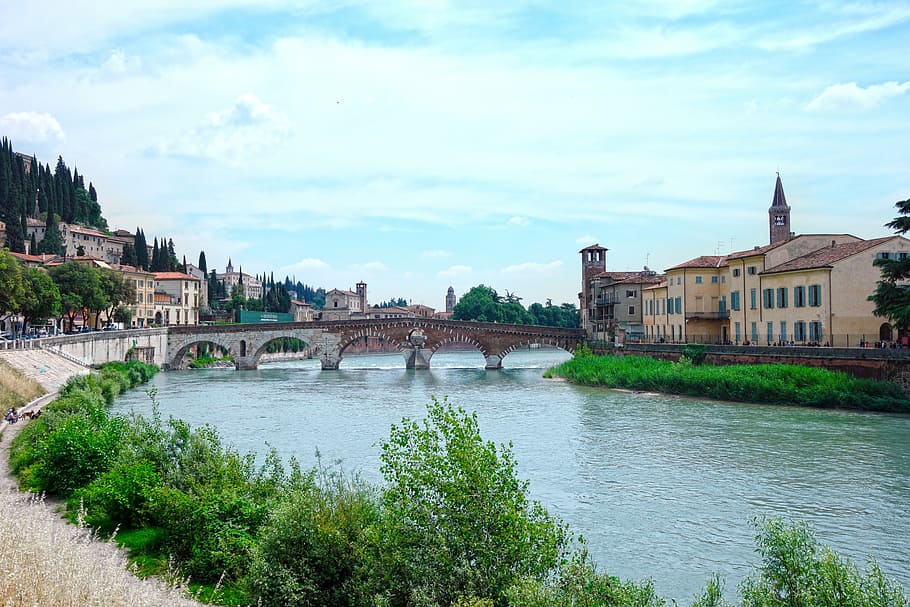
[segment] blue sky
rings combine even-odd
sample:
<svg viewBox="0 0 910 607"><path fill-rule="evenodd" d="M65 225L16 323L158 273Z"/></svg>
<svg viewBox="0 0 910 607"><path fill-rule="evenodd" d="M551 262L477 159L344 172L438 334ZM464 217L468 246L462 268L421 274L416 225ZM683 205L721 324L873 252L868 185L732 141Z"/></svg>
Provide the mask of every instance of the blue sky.
<svg viewBox="0 0 910 607"><path fill-rule="evenodd" d="M650 0L636 3L519 1L504 3L417 0L362 2L101 0L93 2L3 3L0 7L0 133L11 138L16 148L52 164L59 154L94 183L111 227L144 228L147 237L170 236L190 262L204 249L210 266L222 270L229 257L247 272L273 271L316 286L347 288L365 280L372 303L398 296L442 309L449 284L460 295L479 282L533 301L576 302L580 279L579 249L595 242L609 248L608 267L615 270L664 269L693 257L745 249L768 241L767 216L777 170L781 173L797 232L848 232L863 237L885 236L895 201L910 197L910 2L735 2Z"/></svg>

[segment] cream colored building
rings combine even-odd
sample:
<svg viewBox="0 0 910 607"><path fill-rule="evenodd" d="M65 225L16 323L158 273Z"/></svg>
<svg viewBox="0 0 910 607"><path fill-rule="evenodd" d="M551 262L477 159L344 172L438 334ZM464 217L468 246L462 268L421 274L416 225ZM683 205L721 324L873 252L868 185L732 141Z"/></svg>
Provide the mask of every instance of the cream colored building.
<svg viewBox="0 0 910 607"><path fill-rule="evenodd" d="M666 282L642 288L643 321L645 338L651 341L756 344L857 346L860 342L891 341L901 338L886 320L873 315L874 304L868 300L881 276L879 268L872 264L876 258L903 258L910 254L910 241L900 235L867 240L848 234L812 234L796 235L790 231L791 207L787 204L779 176L768 218L771 244L722 256L702 256L672 267L666 271ZM582 250L583 288L581 296L589 335L597 338L598 290L593 268L605 262L605 248L595 245Z"/></svg>
<svg viewBox="0 0 910 607"><path fill-rule="evenodd" d="M154 274L154 323L161 326L180 325L194 325L199 323L200 280L182 272L159 272Z"/></svg>
<svg viewBox="0 0 910 607"><path fill-rule="evenodd" d="M230 297L234 287L241 283L243 290L242 294L245 299L261 299L263 294L263 289L261 281L252 276L241 271L235 272L233 268L230 258L224 273L216 273L216 278L223 283L228 297Z"/></svg>
<svg viewBox="0 0 910 607"><path fill-rule="evenodd" d="M354 318L363 318L367 307L367 285L363 281L356 284L356 292L347 290L333 289L325 293L325 303L321 315L321 320L325 321L346 320Z"/></svg>
<svg viewBox="0 0 910 607"><path fill-rule="evenodd" d="M411 318L416 318L417 316L415 312L407 307L395 306L381 308L379 307L372 307L368 308L365 314L365 317L371 319L388 319Z"/></svg>
<svg viewBox="0 0 910 607"><path fill-rule="evenodd" d="M295 300L291 299L291 312L294 316L294 322L308 322L314 320L315 316L312 305L303 301Z"/></svg>
<svg viewBox="0 0 910 607"><path fill-rule="evenodd" d="M65 253L68 258L76 257L81 247L84 256L98 258L109 264L119 264L122 257L124 244L132 241L132 237L118 236L104 233L98 230L77 225L61 222L57 225L61 236L61 241L65 246ZM37 244L44 239L46 228L45 221L33 218L28 218L26 240L30 240L33 234Z"/></svg>
<svg viewBox="0 0 910 607"><path fill-rule="evenodd" d="M134 301L128 306L131 313L130 327L139 328L151 325L154 321L155 311L155 274L133 266L115 265L110 266L126 280L131 283L135 291Z"/></svg>

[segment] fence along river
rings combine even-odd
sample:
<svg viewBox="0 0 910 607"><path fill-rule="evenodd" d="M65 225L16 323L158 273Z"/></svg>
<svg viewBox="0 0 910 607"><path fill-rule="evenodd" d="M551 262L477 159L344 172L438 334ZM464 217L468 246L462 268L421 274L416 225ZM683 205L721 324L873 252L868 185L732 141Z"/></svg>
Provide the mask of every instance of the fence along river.
<svg viewBox="0 0 910 607"><path fill-rule="evenodd" d="M725 577L728 596L758 558L754 551L751 517L780 515L810 522L821 540L864 567L867 555L875 556L884 571L910 589L910 416L903 416L736 404L587 388L541 378L544 370L569 356L564 352L544 349L513 352L506 357L502 371L486 371L479 352L441 352L434 356L430 371L407 371L398 354L346 357L338 371L322 372L317 361L269 363L254 371L219 369L160 373L154 379L161 415L179 417L194 425L209 424L239 450L263 454L270 444L285 458L294 455L305 465L314 464L317 448L325 464L335 462L379 483L379 443L403 416L421 417L431 394L477 412L484 439L513 444L521 477L530 480L532 495L586 539L600 570L625 578L652 578L660 595L688 604L714 571ZM119 397L114 412L151 413L151 400L141 389Z"/></svg>

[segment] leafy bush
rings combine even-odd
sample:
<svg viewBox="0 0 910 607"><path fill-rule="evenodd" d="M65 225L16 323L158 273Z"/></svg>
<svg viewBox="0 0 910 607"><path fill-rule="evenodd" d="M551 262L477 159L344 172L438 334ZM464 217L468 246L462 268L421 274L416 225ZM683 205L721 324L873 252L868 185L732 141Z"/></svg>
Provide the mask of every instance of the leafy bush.
<svg viewBox="0 0 910 607"><path fill-rule="evenodd" d="M681 357L689 361L693 365L699 365L703 364L706 358L708 349L707 345L703 344L691 343L683 346L681 353Z"/></svg>
<svg viewBox="0 0 910 607"><path fill-rule="evenodd" d="M160 478L152 465L146 462L119 465L106 472L86 486L74 492L67 503L71 512L82 506L85 510L85 522L94 527L107 532L120 525L130 529L147 522L147 505L153 490L160 485Z"/></svg>
<svg viewBox="0 0 910 607"><path fill-rule="evenodd" d="M33 452L34 461L31 465L28 488L53 494L66 495L90 482L110 468L117 458L120 441L123 435L123 419L109 418L103 410L95 409L88 416L74 415L65 420L59 427L42 439Z"/></svg>
<svg viewBox="0 0 910 607"><path fill-rule="evenodd" d="M870 561L867 572L863 573L849 560L838 555L825 546L820 546L811 530L803 523L788 523L777 517L763 523L755 521L758 530L755 538L758 551L762 558L761 566L742 582L740 589L743 607L861 606L906 607L910 604L900 585L884 576L874 561Z"/></svg>
<svg viewBox="0 0 910 607"><path fill-rule="evenodd" d="M375 492L355 478L347 478L339 472L334 474L321 474L321 484L312 482L300 487L274 509L260 536L261 540L247 582L253 601L261 599L264 604L295 606L318 605L330 607L349 605L352 597L369 594L364 577L368 567L364 557L364 549L368 541L366 534L379 520L379 508Z"/></svg>
<svg viewBox="0 0 910 607"><path fill-rule="evenodd" d="M391 428L389 439L382 444L381 469L387 484L382 496L382 518L377 540L379 570L394 605L407 604L410 592L419 591L428 604L449 605L459 597L491 598L498 603L517 577L544 578L556 565L565 553L569 539L567 528L538 503L528 499L528 483L516 477L516 463L509 447L482 441L476 416L435 398L427 406L427 418L421 423L406 418Z"/></svg>

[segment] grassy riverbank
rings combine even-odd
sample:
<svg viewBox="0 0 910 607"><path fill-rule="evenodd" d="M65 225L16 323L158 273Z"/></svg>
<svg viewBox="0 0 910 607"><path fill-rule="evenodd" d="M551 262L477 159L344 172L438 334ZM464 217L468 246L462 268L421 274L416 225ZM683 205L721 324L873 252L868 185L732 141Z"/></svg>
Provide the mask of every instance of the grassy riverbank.
<svg viewBox="0 0 910 607"><path fill-rule="evenodd" d="M714 366L710 365L694 365L687 361L677 363L636 356L579 356L547 371L545 377L560 377L581 385L675 394L738 402L910 413L910 400L897 385L887 382L854 378L843 373L817 368L783 364Z"/></svg>
<svg viewBox="0 0 910 607"><path fill-rule="evenodd" d="M612 607L667 607L674 604L657 595L651 582L624 581L598 570L566 525L529 497L528 482L517 478L517 463L509 447L482 440L476 416L444 401L431 400L424 419L403 419L380 445L383 484L375 487L332 468L301 469L293 460L286 466L271 452L259 467L254 456L226 447L212 427L192 428L180 420L109 415L107 406L120 390L149 379L155 368L134 363L107 367L96 375L72 380L39 419L28 424L13 443L11 463L23 486L66 500L69 513L106 535L117 529L140 573L188 577L194 581L195 596L224 605L363 607L559 607L577 605ZM901 586L884 578L873 563L865 572L819 545L807 527L774 520L756 522L756 542L763 561L740 586L743 607L778 607L830 604L814 600L820 595L838 597L832 604L910 607ZM725 607L721 581L714 579L692 603L693 607Z"/></svg>
<svg viewBox="0 0 910 607"><path fill-rule="evenodd" d="M44 390L33 380L26 377L12 368L4 361L0 359L0 408L3 416L10 407L19 408L44 394Z"/></svg>

